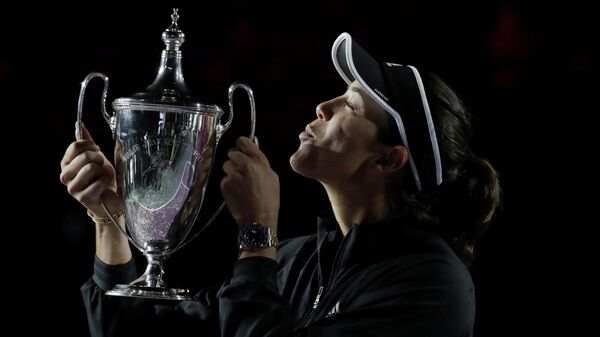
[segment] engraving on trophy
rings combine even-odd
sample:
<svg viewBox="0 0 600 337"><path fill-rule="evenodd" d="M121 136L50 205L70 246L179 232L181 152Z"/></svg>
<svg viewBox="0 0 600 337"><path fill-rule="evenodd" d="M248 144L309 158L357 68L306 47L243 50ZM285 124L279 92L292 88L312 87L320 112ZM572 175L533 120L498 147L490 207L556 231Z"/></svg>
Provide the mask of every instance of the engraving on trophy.
<svg viewBox="0 0 600 337"><path fill-rule="evenodd" d="M123 155L122 159L124 160L128 160L132 156L138 151L142 149L141 148L139 144L135 144L132 148L127 150Z"/></svg>

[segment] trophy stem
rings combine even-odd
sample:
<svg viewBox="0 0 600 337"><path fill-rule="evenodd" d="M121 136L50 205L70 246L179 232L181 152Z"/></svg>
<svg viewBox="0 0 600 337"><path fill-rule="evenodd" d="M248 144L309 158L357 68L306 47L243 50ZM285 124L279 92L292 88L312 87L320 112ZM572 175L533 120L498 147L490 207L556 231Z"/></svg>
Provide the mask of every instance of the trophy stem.
<svg viewBox="0 0 600 337"><path fill-rule="evenodd" d="M146 254L147 261L148 263L145 271L143 275L131 284L144 286L148 287L166 288L166 284L164 281L164 274L163 265L164 261L168 258L169 254Z"/></svg>
<svg viewBox="0 0 600 337"><path fill-rule="evenodd" d="M147 257L148 264L143 275L128 285L119 284L113 289L106 292L107 295L146 298L174 300L191 300L192 298L189 290L185 289L169 288L164 281L164 272L163 267L164 261L171 255L165 252L164 242L158 241L149 241L143 254Z"/></svg>

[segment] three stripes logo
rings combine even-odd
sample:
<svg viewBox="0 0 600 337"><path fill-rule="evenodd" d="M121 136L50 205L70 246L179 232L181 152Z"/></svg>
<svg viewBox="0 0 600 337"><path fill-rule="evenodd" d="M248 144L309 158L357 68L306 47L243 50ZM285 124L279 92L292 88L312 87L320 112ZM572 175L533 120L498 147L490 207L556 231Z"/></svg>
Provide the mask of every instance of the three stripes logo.
<svg viewBox="0 0 600 337"><path fill-rule="evenodd" d="M340 312L340 303L338 300L337 302L333 308L327 313L325 317L329 317L334 315Z"/></svg>

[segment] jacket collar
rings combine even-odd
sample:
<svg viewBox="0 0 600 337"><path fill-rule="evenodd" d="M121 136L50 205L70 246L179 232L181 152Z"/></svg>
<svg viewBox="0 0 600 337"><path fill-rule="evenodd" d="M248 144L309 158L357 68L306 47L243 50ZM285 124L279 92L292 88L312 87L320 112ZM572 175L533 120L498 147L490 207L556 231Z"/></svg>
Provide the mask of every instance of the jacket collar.
<svg viewBox="0 0 600 337"><path fill-rule="evenodd" d="M398 216L392 216L382 221L365 225L354 224L348 233L338 258L339 265L347 267L357 263L366 263L383 260L405 254L411 251L419 250L427 239L436 236L432 232L416 226L405 218ZM318 252L320 262L322 256L328 256L335 255L342 241L343 237L331 209L318 215Z"/></svg>
<svg viewBox="0 0 600 337"><path fill-rule="evenodd" d="M341 234L339 227L334 217L332 209L328 209L317 216L317 227L318 247L321 247L325 240L331 242L335 240L335 238Z"/></svg>

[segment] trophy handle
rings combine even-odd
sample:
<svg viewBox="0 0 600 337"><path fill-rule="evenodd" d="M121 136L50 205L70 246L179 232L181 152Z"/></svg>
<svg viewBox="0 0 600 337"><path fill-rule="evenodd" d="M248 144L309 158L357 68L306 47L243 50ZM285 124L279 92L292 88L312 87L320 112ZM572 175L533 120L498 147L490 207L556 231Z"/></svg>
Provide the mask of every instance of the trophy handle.
<svg viewBox="0 0 600 337"><path fill-rule="evenodd" d="M107 113L106 106L106 101L108 86L108 77L101 73L97 72L93 72L88 74L82 82L79 96L78 105L76 129L77 139L82 141L83 137L82 120L83 104L85 95L85 91L89 82L94 78L98 77L103 79L104 83L103 92L101 98L101 110L104 118L109 125L113 138L115 137L116 125L116 116L111 116ZM104 201L105 200L101 200L101 204L104 210L113 223L135 247L143 251L143 248L134 242L130 235L120 226L118 221L109 210Z"/></svg>
<svg viewBox="0 0 600 337"><path fill-rule="evenodd" d="M234 115L233 98L233 94L236 89L241 88L245 90L248 96L250 103L251 121L249 138L256 143L257 139L255 138L256 118L256 112L255 101L252 89L246 84L239 82L235 82L229 87L228 94L229 107L230 107L228 119L225 124L218 124L216 129L217 133L216 135L217 145L221 136L229 129ZM226 202L223 202L217 210L202 228L186 241L182 243L172 251L174 252L182 248L192 241L211 225L217 217L226 206Z"/></svg>
<svg viewBox="0 0 600 337"><path fill-rule="evenodd" d="M221 137L229 128L231 124L234 114L233 94L236 89L241 88L245 90L248 96L250 104L251 121L249 138L252 140L254 139L256 123L256 112L255 101L252 89L247 85L243 83L239 82L235 82L229 87L228 92L229 114L228 119L226 123L217 125L216 132L217 143Z"/></svg>
<svg viewBox="0 0 600 337"><path fill-rule="evenodd" d="M101 110L104 118L109 125L114 139L116 128L116 117L108 115L106 108L106 100L109 82L108 76L98 72L89 73L81 83L81 86L78 103L78 108L76 130L79 140L83 139L83 132L81 127L81 123L83 106L84 99L87 86L92 79L97 77L102 78L104 82L104 86L103 91L101 98Z"/></svg>

